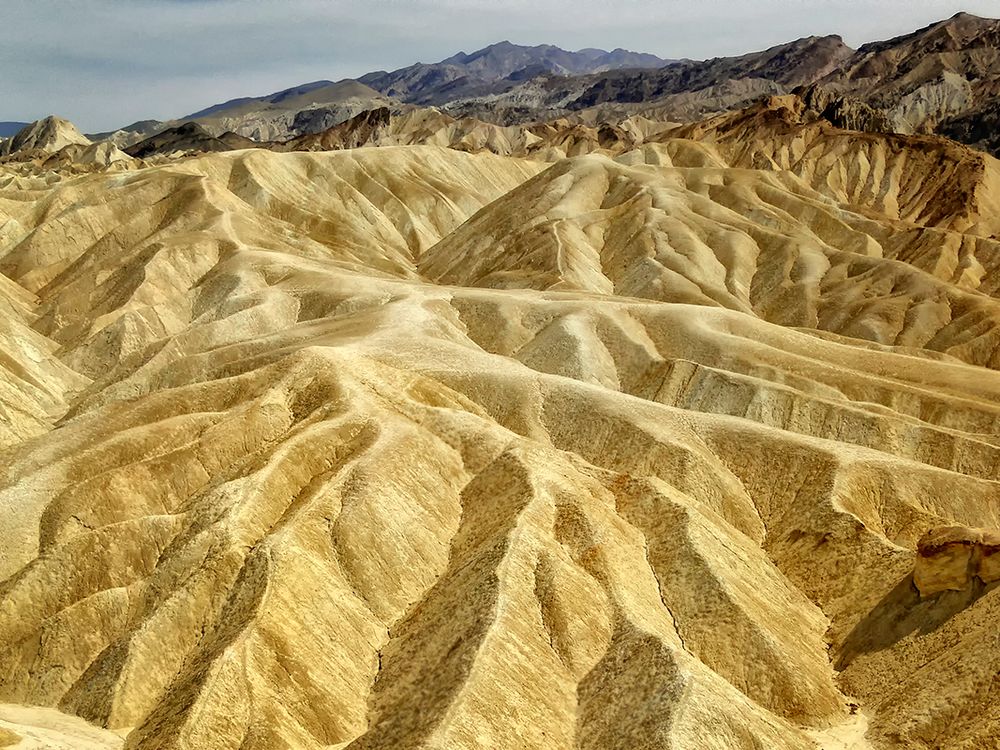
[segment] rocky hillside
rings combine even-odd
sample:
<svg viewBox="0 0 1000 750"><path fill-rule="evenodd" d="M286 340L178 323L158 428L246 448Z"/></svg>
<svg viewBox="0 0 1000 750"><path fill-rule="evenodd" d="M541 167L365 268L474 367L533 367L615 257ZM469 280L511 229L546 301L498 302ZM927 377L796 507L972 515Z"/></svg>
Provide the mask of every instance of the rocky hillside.
<svg viewBox="0 0 1000 750"><path fill-rule="evenodd" d="M987 19L961 13L951 18L904 36L863 46L837 70L823 80L836 89L853 95L886 112L898 132L933 132L946 120L963 117L1000 95L1000 20ZM961 130L952 128L952 133L961 134Z"/></svg>
<svg viewBox="0 0 1000 750"><path fill-rule="evenodd" d="M0 157L9 155L16 152L37 151L53 153L69 145L90 145L91 141L87 138L69 121L55 116L50 116L25 126L10 138L0 144Z"/></svg>
<svg viewBox="0 0 1000 750"><path fill-rule="evenodd" d="M607 102L649 102L663 96L699 90L731 80L763 80L789 87L812 83L836 69L853 51L837 36L811 37L743 56L702 61L681 61L652 72L634 71L603 74L587 84L581 94L573 99L569 106L581 108Z"/></svg>
<svg viewBox="0 0 1000 750"><path fill-rule="evenodd" d="M658 68L668 62L653 55L618 49L611 52L597 49L588 49L570 52L551 45L528 47L505 41L487 47L470 54L460 53L434 64L420 63L391 72L380 71L362 76L359 81L401 101L419 104L445 104L458 98L485 94L504 90L540 76L574 76L624 68Z"/></svg>
<svg viewBox="0 0 1000 750"><path fill-rule="evenodd" d="M336 151L231 150L80 174L41 161L0 163L0 654L0 730L58 747L86 747L68 713L95 723L88 746L145 750L394 749L403 747L605 749L655 747L803 750L989 747L1000 727L990 686L1000 667L995 533L1000 527L1000 162L940 137L861 134L837 128L803 98L787 96L670 130L636 117L609 130L565 121L512 130L423 110L365 115L299 147ZM517 134L524 156L490 153ZM403 136L440 145L391 145Z"/></svg>
<svg viewBox="0 0 1000 750"><path fill-rule="evenodd" d="M195 122L217 134L229 131L257 140L269 140L297 133L315 132L343 121L363 111L394 103L389 99L359 81L345 80L340 82L320 81L277 92L263 97L237 99L193 113L181 119Z"/></svg>
<svg viewBox="0 0 1000 750"><path fill-rule="evenodd" d="M866 44L855 52L837 36L810 37L749 54L706 60L670 60L624 50L568 52L548 44L531 48L503 41L470 54L460 53L434 64L420 63L391 72L377 71L354 81L318 81L260 97L230 100L168 123L145 121L101 136L125 147L187 121L195 121L215 137L231 132L260 141L280 141L319 134L368 110L387 108L394 116L404 114L414 106L432 106L457 119L470 118L505 126L542 122L570 116L582 124L598 126L636 116L663 121L690 122L749 106L766 97L798 92L838 126L867 131L894 131L902 134L937 133L995 153L999 146L993 129L1000 92L1000 21L961 14L898 38Z"/></svg>

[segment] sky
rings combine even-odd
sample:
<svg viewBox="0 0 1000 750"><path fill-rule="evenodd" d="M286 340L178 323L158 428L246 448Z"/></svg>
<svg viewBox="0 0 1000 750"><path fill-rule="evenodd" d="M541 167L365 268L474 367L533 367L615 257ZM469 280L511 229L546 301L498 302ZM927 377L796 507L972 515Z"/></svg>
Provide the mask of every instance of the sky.
<svg viewBox="0 0 1000 750"><path fill-rule="evenodd" d="M361 2L334 0L0 0L0 121L31 121L54 113L71 120L87 133L109 130L143 119L171 119L235 97L261 95L310 81L356 77L373 70L391 70L417 62L435 62L459 51L470 52L503 39L522 44L554 44L567 49L620 47L670 58L703 58L741 54L810 35L840 34L850 46L906 33L963 10L982 16L1000 16L998 0L636 0L369 0Z"/></svg>

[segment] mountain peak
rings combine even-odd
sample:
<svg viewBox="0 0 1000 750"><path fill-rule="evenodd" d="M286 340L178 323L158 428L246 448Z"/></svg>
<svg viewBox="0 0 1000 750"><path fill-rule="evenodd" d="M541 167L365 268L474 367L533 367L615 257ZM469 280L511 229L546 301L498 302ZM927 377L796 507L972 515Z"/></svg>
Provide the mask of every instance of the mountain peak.
<svg viewBox="0 0 1000 750"><path fill-rule="evenodd" d="M989 26L997 23L997 20L968 13L963 11L955 14L949 18L940 22L938 26L954 26L958 25L975 26Z"/></svg>
<svg viewBox="0 0 1000 750"><path fill-rule="evenodd" d="M858 51L864 54L876 53L891 49L908 50L913 54L921 55L925 52L933 53L941 50L941 43L952 50L964 47L985 34L995 34L1000 31L1000 20L982 17L964 12L959 12L951 17L928 25L913 32L885 40L868 43L861 46Z"/></svg>
<svg viewBox="0 0 1000 750"><path fill-rule="evenodd" d="M6 156L15 152L35 149L51 152L56 152L70 144L90 145L91 141L87 138L69 121L55 115L51 115L29 124L16 133L10 140L4 142L0 150L0 155Z"/></svg>

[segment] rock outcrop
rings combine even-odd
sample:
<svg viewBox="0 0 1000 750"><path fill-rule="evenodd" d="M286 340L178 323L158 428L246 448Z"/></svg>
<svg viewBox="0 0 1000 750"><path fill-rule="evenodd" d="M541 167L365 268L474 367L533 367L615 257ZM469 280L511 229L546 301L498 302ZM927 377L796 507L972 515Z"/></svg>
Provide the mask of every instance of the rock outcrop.
<svg viewBox="0 0 1000 750"><path fill-rule="evenodd" d="M934 132L943 120L958 118L995 99L1000 77L1000 20L979 17L966 13L959 14L903 36L863 45L836 70L829 73L821 82L885 112L895 132L908 133Z"/></svg>
<svg viewBox="0 0 1000 750"><path fill-rule="evenodd" d="M87 165L108 166L118 163L128 163L132 161L132 158L119 149L114 143L107 141L95 143L83 150L83 151L76 160L79 163Z"/></svg>
<svg viewBox="0 0 1000 750"><path fill-rule="evenodd" d="M922 597L926 598L948 590L961 591L970 587L975 580L988 584L1000 580L1000 532L960 526L949 526L931 529L920 539L917 546L917 557L914 572L914 582Z"/></svg>
<svg viewBox="0 0 1000 750"><path fill-rule="evenodd" d="M813 85L793 92L803 100L808 116L825 119L837 128L855 131L887 133L893 132L893 127L889 117L882 111L870 106L859 99L838 94L829 88L819 85Z"/></svg>
<svg viewBox="0 0 1000 750"><path fill-rule="evenodd" d="M9 139L0 144L0 156L8 156L16 152L39 151L54 153L69 145L80 145L89 146L92 142L87 138L69 121L55 116L50 116L30 124Z"/></svg>

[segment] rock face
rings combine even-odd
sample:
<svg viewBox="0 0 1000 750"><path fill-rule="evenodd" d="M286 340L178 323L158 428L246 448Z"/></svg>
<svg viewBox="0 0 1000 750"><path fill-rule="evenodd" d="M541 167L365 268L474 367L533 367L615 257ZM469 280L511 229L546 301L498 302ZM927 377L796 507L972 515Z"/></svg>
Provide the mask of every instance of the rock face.
<svg viewBox="0 0 1000 750"><path fill-rule="evenodd" d="M802 89L798 89L794 92L802 99L806 110L840 128L854 131L888 133L893 132L893 127L889 117L883 112L870 106L859 99L839 95L830 89L816 84Z"/></svg>
<svg viewBox="0 0 1000 750"><path fill-rule="evenodd" d="M647 102L666 95L698 90L727 80L740 79L764 79L788 86L805 85L812 83L833 71L854 52L838 36L810 37L742 56L701 61L680 61L655 71L623 71L603 74L586 88L572 103L573 108L582 108L605 102Z"/></svg>
<svg viewBox="0 0 1000 750"><path fill-rule="evenodd" d="M959 114L942 119L936 128L936 132L953 139L994 155L1000 155L1000 102L996 99L988 99L981 104Z"/></svg>
<svg viewBox="0 0 1000 750"><path fill-rule="evenodd" d="M472 153L486 151L505 156L518 156L549 159L595 152L618 153L629 150L642 141L642 137L625 127L615 126L589 127L565 120L529 125L501 126L471 118L456 118L433 108L408 108L396 114L387 107L362 113L323 132L301 136L282 142L260 145L275 151L322 151L369 146L434 145ZM650 133L657 133L666 126L650 128Z"/></svg>
<svg viewBox="0 0 1000 750"><path fill-rule="evenodd" d="M941 121L957 117L994 99L1000 74L1000 20L976 17L965 12L901 37L864 45L837 70L832 72L823 81L884 111L898 133L933 132Z"/></svg>
<svg viewBox="0 0 1000 750"><path fill-rule="evenodd" d="M355 148L367 145L381 145L388 132L392 118L389 108L382 107L361 113L340 124L336 124L317 133L304 135L290 140L280 146L281 150L332 150L348 148Z"/></svg>
<svg viewBox="0 0 1000 750"><path fill-rule="evenodd" d="M947 590L961 591L970 587L975 579L987 584L1000 580L1000 532L957 526L930 529L918 542L914 581L922 597L930 597Z"/></svg>

